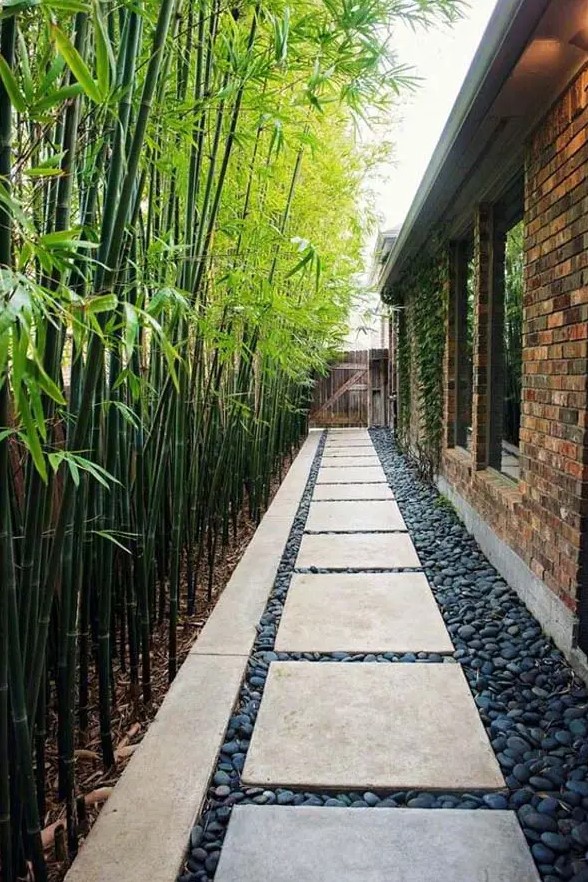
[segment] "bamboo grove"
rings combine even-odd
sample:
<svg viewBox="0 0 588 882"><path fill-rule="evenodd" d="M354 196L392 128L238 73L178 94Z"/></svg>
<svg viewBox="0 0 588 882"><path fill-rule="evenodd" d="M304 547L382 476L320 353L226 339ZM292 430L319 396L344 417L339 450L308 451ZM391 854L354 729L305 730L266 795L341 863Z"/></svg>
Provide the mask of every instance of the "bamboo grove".
<svg viewBox="0 0 588 882"><path fill-rule="evenodd" d="M65 808L69 859L79 848L75 749L87 742L90 700L98 702L101 752L105 769L115 764L111 726L113 658L126 665L132 685L146 707L152 701L151 661L153 627L166 623L169 681L177 673L177 616L195 610L197 581L209 575L243 508L260 517L277 467L302 436L312 375L323 369L341 337L360 262L363 223L358 205L364 159L354 144L352 121L366 106L381 108L408 80L387 47L394 18L423 23L457 15L455 0L298 0L291 6L277 0L4 0L0 20L0 861L2 880L48 878L41 837L46 805L46 743L55 738L59 757L57 797Z"/></svg>

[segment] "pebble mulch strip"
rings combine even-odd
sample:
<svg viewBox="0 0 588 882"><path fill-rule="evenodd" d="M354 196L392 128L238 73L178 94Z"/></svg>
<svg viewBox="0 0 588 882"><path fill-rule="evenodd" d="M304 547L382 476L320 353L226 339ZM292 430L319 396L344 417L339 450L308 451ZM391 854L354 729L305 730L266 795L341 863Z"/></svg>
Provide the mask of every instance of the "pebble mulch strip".
<svg viewBox="0 0 588 882"><path fill-rule="evenodd" d="M487 561L459 520L433 488L421 482L403 456L397 453L388 430L372 430L372 438L457 650L453 658L432 653L332 654L274 653L273 646L302 537L324 445L321 440L268 603L259 625L258 634L236 710L232 716L203 812L191 834L187 861L178 882L212 882L233 805L246 803L346 807L403 807L516 810L544 882L560 880L588 881L588 691L575 677L561 653L542 634L540 626ZM364 793L316 793L242 786L240 780L270 661L299 659L347 663L461 663L504 774L509 790L499 794L402 792L386 794Z"/></svg>
<svg viewBox="0 0 588 882"><path fill-rule="evenodd" d="M588 881L588 692L554 644L544 636L538 623L488 561L452 510L432 487L422 483L404 457L397 453L388 430L372 430L372 438L455 645L455 657L463 667L509 788L508 793L485 798L494 807L516 810L544 882L560 880Z"/></svg>

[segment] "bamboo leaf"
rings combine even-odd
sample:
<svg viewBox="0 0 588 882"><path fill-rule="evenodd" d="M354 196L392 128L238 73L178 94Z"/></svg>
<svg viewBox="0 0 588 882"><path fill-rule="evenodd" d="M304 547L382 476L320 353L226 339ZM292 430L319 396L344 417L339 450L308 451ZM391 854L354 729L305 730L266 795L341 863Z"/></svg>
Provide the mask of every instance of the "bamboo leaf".
<svg viewBox="0 0 588 882"><path fill-rule="evenodd" d="M40 391L40 385L30 381L32 380L29 374L26 379L25 384L36 430L44 443L47 439L47 430Z"/></svg>
<svg viewBox="0 0 588 882"><path fill-rule="evenodd" d="M103 530L96 530L91 532L95 533L94 534L111 542L122 550L127 554L131 554L131 551L119 541L117 540L111 532Z"/></svg>
<svg viewBox="0 0 588 882"><path fill-rule="evenodd" d="M297 264L286 274L285 279L287 280L300 271L313 259L313 252L310 250L308 250Z"/></svg>
<svg viewBox="0 0 588 882"><path fill-rule="evenodd" d="M93 19L95 27L95 42L96 64L97 79L98 87L103 97L106 97L109 93L112 74L116 66L113 53L106 26L100 6L99 0L93 0Z"/></svg>
<svg viewBox="0 0 588 882"><path fill-rule="evenodd" d="M19 112L24 113L26 109L26 101L24 96L9 65L4 57L0 55L0 78L14 108Z"/></svg>
<svg viewBox="0 0 588 882"><path fill-rule="evenodd" d="M106 294L104 295L99 295L88 298L83 302L83 307L86 313L93 315L113 311L119 302L115 294Z"/></svg>
<svg viewBox="0 0 588 882"><path fill-rule="evenodd" d="M135 307L126 301L124 305L125 323L124 343L127 360L131 359L133 353L139 327L139 319Z"/></svg>
<svg viewBox="0 0 588 882"><path fill-rule="evenodd" d="M84 92L82 85L79 82L60 88L40 99L35 102L31 109L32 114L40 114L49 110L53 107L66 101L76 98Z"/></svg>
<svg viewBox="0 0 588 882"><path fill-rule="evenodd" d="M30 408L26 399L21 390L15 395L17 407L17 412L23 425L24 431L19 433L22 441L28 448L34 465L43 481L46 482L47 478L47 472L45 460L43 453L37 428L31 416Z"/></svg>
<svg viewBox="0 0 588 882"><path fill-rule="evenodd" d="M116 408L121 414L124 420L135 429L139 428L141 424L137 414L129 407L121 401L111 400L109 402L109 406Z"/></svg>
<svg viewBox="0 0 588 882"><path fill-rule="evenodd" d="M0 10L0 19L15 15L19 13L25 12L41 4L41 0L3 0L2 7Z"/></svg>
<svg viewBox="0 0 588 882"><path fill-rule="evenodd" d="M81 470L87 472L94 477L96 481L110 491L110 484L120 484L117 478L97 463L91 461L79 454L69 451L63 451L61 454L63 460L67 462L72 462Z"/></svg>
<svg viewBox="0 0 588 882"><path fill-rule="evenodd" d="M51 247L61 245L71 245L72 243L77 244L79 240L75 237L79 230L60 230L45 234L39 237L39 242L46 247Z"/></svg>
<svg viewBox="0 0 588 882"><path fill-rule="evenodd" d="M76 487L78 487L80 483L80 474L79 469L74 457L66 451L57 451L48 454L48 459L54 473L57 473L62 463L65 462L71 474L73 480Z"/></svg>
<svg viewBox="0 0 588 882"><path fill-rule="evenodd" d="M42 5L50 11L72 13L85 12L89 12L89 4L83 0L42 0Z"/></svg>
<svg viewBox="0 0 588 882"><path fill-rule="evenodd" d="M22 74L23 87L27 103L32 103L34 96L35 87L29 63L28 52L24 38L21 30L19 28L17 35L19 63Z"/></svg>
<svg viewBox="0 0 588 882"><path fill-rule="evenodd" d="M61 169L50 168L46 167L37 167L35 168L26 169L25 173L27 177L35 178L39 178L58 177L62 175Z"/></svg>
<svg viewBox="0 0 588 882"><path fill-rule="evenodd" d="M52 31L56 46L63 58L88 97L96 103L101 103L103 99L103 95L97 84L94 80L87 66L77 50L65 33L56 25L52 25Z"/></svg>
<svg viewBox="0 0 588 882"><path fill-rule="evenodd" d="M45 370L39 357L35 349L34 353L35 359L28 359L28 373L35 381L44 393L55 402L62 405L66 405L66 400L58 386L49 376Z"/></svg>
<svg viewBox="0 0 588 882"><path fill-rule="evenodd" d="M41 96L45 95L49 89L62 73L65 67L65 61L63 55L57 54L49 66L45 75L41 81L37 90L37 94Z"/></svg>

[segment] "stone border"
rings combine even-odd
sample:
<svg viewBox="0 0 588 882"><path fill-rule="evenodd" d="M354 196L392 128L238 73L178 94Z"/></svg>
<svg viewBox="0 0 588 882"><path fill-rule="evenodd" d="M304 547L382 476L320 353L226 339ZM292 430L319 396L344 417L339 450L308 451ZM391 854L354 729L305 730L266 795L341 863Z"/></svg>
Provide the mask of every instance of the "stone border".
<svg viewBox="0 0 588 882"><path fill-rule="evenodd" d="M177 675L143 741L126 768L66 876L66 882L113 882L116 878L130 882L169 882L175 877L184 858L190 831L203 803L256 636L256 628L269 597L322 434L321 430L311 430L201 633Z"/></svg>
<svg viewBox="0 0 588 882"><path fill-rule="evenodd" d="M587 680L587 670L581 667L579 658L575 659L573 653L572 635L574 634L576 619L573 613L563 603L529 568L522 559L502 540L495 533L481 516L453 487L443 476L438 476L436 483L439 492L448 498L459 514L467 529L474 537L486 557L505 580L515 591L529 610L583 678Z"/></svg>
<svg viewBox="0 0 588 882"><path fill-rule="evenodd" d="M523 602L566 657L577 675L588 685L588 659L583 651L576 645L577 617L530 569L524 561L498 536L481 516L454 488L443 476L437 476L436 485L439 492L448 498L490 562L516 592Z"/></svg>

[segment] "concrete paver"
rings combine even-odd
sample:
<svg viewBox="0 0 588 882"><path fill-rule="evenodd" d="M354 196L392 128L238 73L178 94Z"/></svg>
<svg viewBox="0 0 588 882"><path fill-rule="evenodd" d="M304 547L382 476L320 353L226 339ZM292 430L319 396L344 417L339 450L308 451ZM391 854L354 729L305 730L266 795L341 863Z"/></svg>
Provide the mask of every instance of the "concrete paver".
<svg viewBox="0 0 588 882"><path fill-rule="evenodd" d="M328 431L327 438L331 440L335 438L342 440L346 440L359 438L371 440L371 437L367 428L350 427L346 428L333 428Z"/></svg>
<svg viewBox="0 0 588 882"><path fill-rule="evenodd" d="M365 468L369 467L376 468L380 466L380 460L376 455L368 456L355 456L349 455L345 457L323 457L321 464L321 469L332 468Z"/></svg>
<svg viewBox="0 0 588 882"><path fill-rule="evenodd" d="M349 449L366 449L375 450L372 442L368 439L364 439L360 438L356 439L345 440L331 439L327 438L324 448L324 452L335 450L341 451Z"/></svg>
<svg viewBox="0 0 588 882"><path fill-rule="evenodd" d="M306 526L306 531L331 531L335 532L354 531L386 530L406 530L406 526L397 504L393 501L357 500L359 501L316 501L311 503Z"/></svg>
<svg viewBox="0 0 588 882"><path fill-rule="evenodd" d="M325 653L343 651L352 653L421 652L452 653L454 648L424 573L406 573L308 574L294 574L289 590L276 639L275 649L279 652L316 652Z"/></svg>
<svg viewBox="0 0 588 882"><path fill-rule="evenodd" d="M336 447L330 447L326 446L323 452L322 463L336 464L332 460L339 460L350 457L367 458L373 458L377 456L373 445L368 446L350 447L346 445L340 448Z"/></svg>
<svg viewBox="0 0 588 882"><path fill-rule="evenodd" d="M503 788L505 783L461 667L450 663L407 664L308 662L272 662L241 779L248 785L311 788L323 790L373 790L386 791L418 789L429 791L491 790Z"/></svg>
<svg viewBox="0 0 588 882"><path fill-rule="evenodd" d="M181 667L154 720L99 815L66 877L67 882L112 882L123 879L127 882L161 882L175 878L196 813L205 797L245 668L245 658L238 656L208 656L191 654Z"/></svg>
<svg viewBox="0 0 588 882"><path fill-rule="evenodd" d="M296 563L297 568L314 567L337 570L352 569L378 569L417 568L421 566L416 550L408 534L402 533L384 533L368 534L330 534L304 535Z"/></svg>
<svg viewBox="0 0 588 882"><path fill-rule="evenodd" d="M312 498L313 501L320 500L387 499L393 499L394 495L389 485L382 483L372 483L370 484L319 484L315 486Z"/></svg>
<svg viewBox="0 0 588 882"><path fill-rule="evenodd" d="M381 466L344 468L340 467L327 467L321 466L318 473L317 480L317 484L330 483L386 483L385 475Z"/></svg>
<svg viewBox="0 0 588 882"><path fill-rule="evenodd" d="M237 806L233 810L225 843L214 882L371 882L539 882L539 877L515 814L507 811L467 811L408 809L344 809L280 806Z"/></svg>

